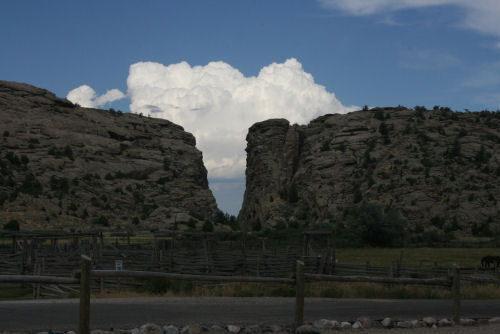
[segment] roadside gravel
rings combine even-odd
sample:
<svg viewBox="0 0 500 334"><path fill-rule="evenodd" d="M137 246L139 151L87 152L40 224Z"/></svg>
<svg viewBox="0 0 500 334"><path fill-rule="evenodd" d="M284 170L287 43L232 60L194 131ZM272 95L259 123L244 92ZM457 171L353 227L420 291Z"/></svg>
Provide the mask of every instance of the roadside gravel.
<svg viewBox="0 0 500 334"><path fill-rule="evenodd" d="M396 329L365 329L359 332L370 334L416 334L425 333L448 334L488 334L500 334L500 324L492 324L490 325L483 325L464 327L466 326L444 327L439 327L435 329L431 328ZM332 333L339 333L339 331L332 331Z"/></svg>

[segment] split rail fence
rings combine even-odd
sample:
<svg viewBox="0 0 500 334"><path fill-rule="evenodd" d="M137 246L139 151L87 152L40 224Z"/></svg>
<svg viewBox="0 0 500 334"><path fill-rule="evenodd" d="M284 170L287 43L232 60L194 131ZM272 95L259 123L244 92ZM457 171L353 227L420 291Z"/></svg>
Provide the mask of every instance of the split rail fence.
<svg viewBox="0 0 500 334"><path fill-rule="evenodd" d="M80 263L80 254L88 254L92 260L92 270L105 270L116 269L119 263L122 270L163 272L183 274L224 276L279 277L293 277L297 258L303 262L307 273L323 275L416 278L426 279L447 277L451 274L450 269L438 265L413 267L403 266L401 257L393 262L392 266L375 266L367 262L363 264L353 264L337 263L332 233L316 232L307 232L293 240L270 240L249 234L238 233L228 234L189 232L174 232L150 233L144 238L140 234L109 232L64 233L44 232L0 232L0 274L52 276L68 276ZM78 287L52 283L53 284L33 284L33 297L62 297L78 294ZM93 291L111 291L131 287L137 287L145 283L128 278L118 280L108 277L103 277L92 281ZM483 276L488 272L475 268L461 268L463 276Z"/></svg>
<svg viewBox="0 0 500 334"><path fill-rule="evenodd" d="M89 314L91 290L104 290L104 285L118 281L122 284L136 285L138 280L162 279L207 282L254 282L287 284L295 286L296 292L295 326L302 324L304 311L304 282L324 281L339 282L367 282L389 284L426 285L452 289L453 317L456 322L460 319L460 284L500 284L500 280L493 277L478 277L484 273L475 268L463 268L421 267L402 267L400 258L389 267L373 266L368 262L362 265L344 264L337 263L331 233L306 232L302 239L288 242L256 238L250 235L226 236L221 237L214 233L157 233L143 240L129 233L115 233L90 232L69 234L45 233L0 233L0 282L33 283L35 297L41 296L43 289L48 296L73 293L80 296L79 333L89 333Z"/></svg>
<svg viewBox="0 0 500 334"><path fill-rule="evenodd" d="M90 334L90 306L91 284L92 280L103 278L165 279L174 280L232 282L280 283L294 285L296 290L295 309L293 324L295 329L303 323L304 315L304 287L306 281L361 282L368 282L394 284L403 284L437 286L451 288L452 294L452 312L454 321L458 324L461 316L460 282L463 278L459 269L456 265L452 269L451 275L446 278L432 278L428 279L414 278L379 277L361 276L347 276L305 273L305 263L297 259L294 277L228 276L183 274L163 272L137 271L92 270L91 258L82 254L80 270L74 271L72 277L39 276L33 275L0 275L0 282L35 283L80 284L80 293L78 334ZM500 280L488 279L489 283L500 284ZM480 278L474 279L481 282Z"/></svg>

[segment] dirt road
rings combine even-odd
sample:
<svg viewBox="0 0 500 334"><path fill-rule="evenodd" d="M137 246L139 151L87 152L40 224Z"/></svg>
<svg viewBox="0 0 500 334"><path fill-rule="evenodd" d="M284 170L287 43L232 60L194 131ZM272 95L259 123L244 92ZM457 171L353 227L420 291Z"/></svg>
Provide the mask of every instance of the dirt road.
<svg viewBox="0 0 500 334"><path fill-rule="evenodd" d="M162 325L168 324L181 325L197 323L204 324L291 324L293 319L294 305L294 298L277 298L273 297L249 298L200 297L186 298L144 298L122 299L93 299L91 305L91 328L107 329L112 328L133 328L150 321ZM368 316L373 319L381 319L387 316L396 319L404 320L419 319L425 316L444 317L450 318L452 308L451 301L445 300L381 300L310 298L305 300L305 321L311 321L323 318L345 321L353 320L361 316ZM73 299L65 300L47 300L0 302L0 331L26 330L31 331L77 329L78 300ZM482 318L500 316L500 300L463 301L463 315L467 317Z"/></svg>

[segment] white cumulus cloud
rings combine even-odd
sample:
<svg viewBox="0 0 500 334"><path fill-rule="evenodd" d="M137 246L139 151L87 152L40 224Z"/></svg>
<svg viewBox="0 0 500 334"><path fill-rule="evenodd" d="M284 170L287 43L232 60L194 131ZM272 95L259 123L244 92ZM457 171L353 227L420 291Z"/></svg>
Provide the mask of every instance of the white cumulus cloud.
<svg viewBox="0 0 500 334"><path fill-rule="evenodd" d="M500 1L496 0L316 0L323 6L327 8L340 10L352 15L370 15L396 11L434 6L455 6L464 10L464 16L461 25L480 32L493 35L500 36L500 5Z"/></svg>
<svg viewBox="0 0 500 334"><path fill-rule="evenodd" d="M117 100L121 99L125 97L124 93L117 89L113 89L109 90L104 94L97 96L96 92L89 85L83 85L70 91L67 96L68 100L83 107L94 108L99 107Z"/></svg>
<svg viewBox="0 0 500 334"><path fill-rule="evenodd" d="M306 123L317 116L327 113L345 113L359 108L354 106L346 107L336 98L334 93L327 91L324 86L315 83L312 75L304 71L300 62L293 58L281 63L274 63L262 68L257 76L246 77L237 69L224 62L211 62L205 66L191 66L185 62L166 66L160 63L148 62L141 62L131 65L127 83L129 96L131 100L130 110L135 113L141 113L170 120L181 125L196 136L198 148L204 153L204 161L210 177L225 178L243 177L246 163L245 140L248 129L253 123L271 118L285 118L294 123Z"/></svg>

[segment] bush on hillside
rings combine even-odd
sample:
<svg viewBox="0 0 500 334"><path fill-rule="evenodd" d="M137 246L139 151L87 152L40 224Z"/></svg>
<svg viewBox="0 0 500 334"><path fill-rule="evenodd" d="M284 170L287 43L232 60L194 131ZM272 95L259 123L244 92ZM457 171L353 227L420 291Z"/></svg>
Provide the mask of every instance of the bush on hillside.
<svg viewBox="0 0 500 334"><path fill-rule="evenodd" d="M367 203L361 203L346 210L345 217L345 224L341 225L338 234L340 238L345 240L351 246L393 247L402 246L405 234L405 230L407 222L397 211L392 209L385 212L379 205Z"/></svg>

